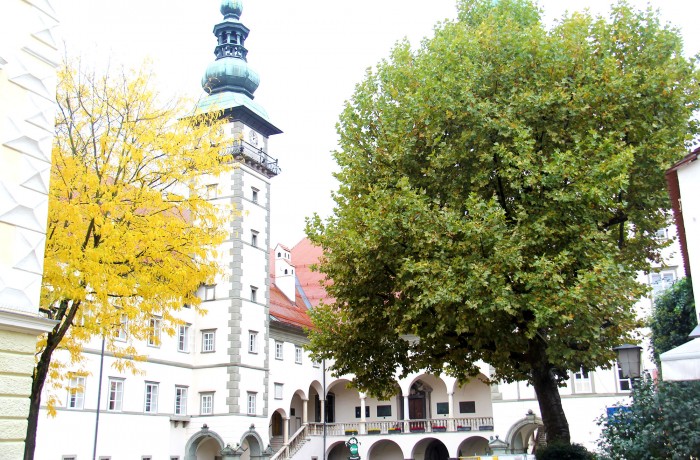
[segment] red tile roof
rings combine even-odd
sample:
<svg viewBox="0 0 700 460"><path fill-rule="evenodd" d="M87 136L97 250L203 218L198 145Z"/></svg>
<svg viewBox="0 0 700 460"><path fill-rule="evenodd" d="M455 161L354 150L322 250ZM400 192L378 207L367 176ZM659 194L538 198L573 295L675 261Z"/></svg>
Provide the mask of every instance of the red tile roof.
<svg viewBox="0 0 700 460"><path fill-rule="evenodd" d="M309 239L305 238L295 245L291 250L292 260L296 268L296 275L303 290L312 307L316 307L322 299L329 299L327 294L321 283L325 278L324 274L311 270L311 265L316 264L322 255L322 250L320 247L313 245Z"/></svg>
<svg viewBox="0 0 700 460"><path fill-rule="evenodd" d="M296 290L295 301L291 302L275 284L275 254L272 248L269 253L269 267L271 280L270 295L270 315L281 322L295 326L311 328L313 326L308 315L308 309L304 297L305 296L312 308L317 306L321 299L327 299L326 290L321 286L321 282L326 276L311 270L311 265L317 263L322 253L321 248L313 245L306 237L290 250L292 262L296 269L296 276L299 283ZM304 294L300 292L299 284ZM282 244L280 246L286 249Z"/></svg>
<svg viewBox="0 0 700 460"><path fill-rule="evenodd" d="M297 293L296 304L291 302L279 289L276 285L272 284L270 288L270 315L281 322L295 326L310 328L313 326L308 315L308 311L299 295Z"/></svg>

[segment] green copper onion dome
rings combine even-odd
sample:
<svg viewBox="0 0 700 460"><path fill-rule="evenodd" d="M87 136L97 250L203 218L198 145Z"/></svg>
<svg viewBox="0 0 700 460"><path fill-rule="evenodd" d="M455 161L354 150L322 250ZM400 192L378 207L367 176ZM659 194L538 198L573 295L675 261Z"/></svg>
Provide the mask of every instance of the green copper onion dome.
<svg viewBox="0 0 700 460"><path fill-rule="evenodd" d="M220 9L221 13L224 17L224 19L239 19L241 15L242 11L242 0L223 0Z"/></svg>
<svg viewBox="0 0 700 460"><path fill-rule="evenodd" d="M222 0L220 11L224 16L224 20L215 26L213 32L217 39L217 45L214 52L217 59L208 66L202 79L202 87L208 94L215 94L230 91L243 94L253 99L253 95L259 84L259 76L247 63L247 50L244 45L250 30L239 21L242 10L242 0Z"/></svg>

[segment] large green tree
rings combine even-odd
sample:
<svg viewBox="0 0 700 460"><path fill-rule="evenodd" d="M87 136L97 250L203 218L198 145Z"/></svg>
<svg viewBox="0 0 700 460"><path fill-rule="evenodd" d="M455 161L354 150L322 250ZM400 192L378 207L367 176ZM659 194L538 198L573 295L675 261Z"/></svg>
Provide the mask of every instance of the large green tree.
<svg viewBox="0 0 700 460"><path fill-rule="evenodd" d="M340 167L335 214L325 221L315 216L308 224L309 237L325 251L320 267L330 280L327 292L336 301L315 309L311 346L316 358L332 359L336 374L354 374L356 386L371 393L390 394L394 377L423 369L467 378L479 372L475 363L481 359L494 367L493 381L525 380L534 386L549 440L569 443L571 438L557 388L572 370L608 365L614 357L612 347L631 340L637 322L632 306L644 290L635 280L635 271L647 268L660 246L653 233L666 224L667 196L662 172L684 153L684 139L696 130L690 116L698 104L698 72L693 61L684 58L678 31L660 24L657 13L616 5L607 19L580 13L565 17L549 28L542 24L539 9L528 0L461 0L457 20L438 25L433 37L414 50L404 41L357 86L339 121L340 148L334 155Z"/></svg>
<svg viewBox="0 0 700 460"><path fill-rule="evenodd" d="M687 277L678 281L654 299L652 315L649 321L649 326L651 330L651 343L655 360L659 368L661 367L660 354L670 350L691 340L688 336L697 325L696 312L691 278Z"/></svg>

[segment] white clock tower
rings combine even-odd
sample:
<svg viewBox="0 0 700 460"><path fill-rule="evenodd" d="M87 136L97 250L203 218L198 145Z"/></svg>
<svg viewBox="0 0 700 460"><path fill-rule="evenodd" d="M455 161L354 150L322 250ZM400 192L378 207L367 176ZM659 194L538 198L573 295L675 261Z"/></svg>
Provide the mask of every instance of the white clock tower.
<svg viewBox="0 0 700 460"><path fill-rule="evenodd" d="M269 121L266 111L252 99L259 82L258 74L248 66L245 44L249 29L240 22L243 3L239 0L222 0L223 21L215 25L213 32L217 39L215 50L216 59L209 65L202 80L202 86L208 94L199 103L199 111L222 110L227 123L224 130L231 140L223 153L232 155L238 166L225 176L202 178L203 190L213 202L232 205L235 210L228 223L230 236L220 251L222 262L226 268L226 275L213 286L205 286L203 294L208 314L200 320L199 329L204 330L209 327L216 330L218 346L201 373L209 375L212 369L226 368L225 412L233 416L245 416L248 421L256 422L249 417L260 417L259 426L266 427L268 414L267 401L269 370L268 348L269 326L269 265L268 257L270 222L270 179L280 173L277 161L268 154L268 141L271 136L282 132Z"/></svg>

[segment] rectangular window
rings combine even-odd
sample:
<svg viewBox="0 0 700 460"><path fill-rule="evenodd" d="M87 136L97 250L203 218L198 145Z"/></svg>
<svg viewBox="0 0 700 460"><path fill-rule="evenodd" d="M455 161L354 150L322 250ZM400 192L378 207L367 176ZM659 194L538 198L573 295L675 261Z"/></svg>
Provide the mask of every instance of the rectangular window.
<svg viewBox="0 0 700 460"><path fill-rule="evenodd" d="M391 405L378 405L377 408L377 417L386 417L391 416L392 410L390 409L392 409Z"/></svg>
<svg viewBox="0 0 700 460"><path fill-rule="evenodd" d="M312 360L312 366L315 368L319 368L320 366L320 362L314 360L313 362Z"/></svg>
<svg viewBox="0 0 700 460"><path fill-rule="evenodd" d="M81 376L72 376L69 381L67 403L67 407L73 409L83 409L84 399L85 378Z"/></svg>
<svg viewBox="0 0 700 460"><path fill-rule="evenodd" d="M249 353L257 353L257 332L255 331L249 331L249 335L248 348Z"/></svg>
<svg viewBox="0 0 700 460"><path fill-rule="evenodd" d="M283 384L281 383L275 383L274 386L274 398L277 399L283 399Z"/></svg>
<svg viewBox="0 0 700 460"><path fill-rule="evenodd" d="M669 228L662 228L655 233L655 238L662 240L668 239L668 234L669 236L668 229Z"/></svg>
<svg viewBox="0 0 700 460"><path fill-rule="evenodd" d="M156 347L160 347L161 318L154 317L149 320L149 326L148 337L147 342L149 346Z"/></svg>
<svg viewBox="0 0 700 460"><path fill-rule="evenodd" d="M459 404L459 412L462 413L476 413L475 401L460 401Z"/></svg>
<svg viewBox="0 0 700 460"><path fill-rule="evenodd" d="M449 413L449 403L447 402L437 402L436 405L436 413L439 415L448 415Z"/></svg>
<svg viewBox="0 0 700 460"><path fill-rule="evenodd" d="M632 388L632 379L628 378L624 378L622 372L622 368L618 361L617 367L618 373L619 390L622 391L630 391Z"/></svg>
<svg viewBox="0 0 700 460"><path fill-rule="evenodd" d="M108 384L109 386L108 403L107 409L110 411L122 411L122 404L124 388L124 380L122 379L110 378Z"/></svg>
<svg viewBox="0 0 700 460"><path fill-rule="evenodd" d="M279 360L283 360L283 342L279 341L275 341L275 358Z"/></svg>
<svg viewBox="0 0 700 460"><path fill-rule="evenodd" d="M300 364L302 363L302 355L303 357L302 347L297 345L296 347L295 345L295 363Z"/></svg>
<svg viewBox="0 0 700 460"><path fill-rule="evenodd" d="M207 330L202 332L202 352L204 353L215 352L215 330Z"/></svg>
<svg viewBox="0 0 700 460"><path fill-rule="evenodd" d="M189 352L189 337L190 325L179 325L178 328L178 351L183 352Z"/></svg>
<svg viewBox="0 0 700 460"><path fill-rule="evenodd" d="M200 415L209 415L213 414L213 401L214 393L200 393Z"/></svg>
<svg viewBox="0 0 700 460"><path fill-rule="evenodd" d="M255 415L256 413L256 402L257 394L253 392L248 392L247 395L247 414L250 415Z"/></svg>
<svg viewBox="0 0 700 460"><path fill-rule="evenodd" d="M654 296L658 295L664 291L669 287L675 282L675 271L661 271L663 272L650 273L650 282L652 290Z"/></svg>
<svg viewBox="0 0 700 460"><path fill-rule="evenodd" d="M251 286L250 289L250 298L251 302L257 302L257 294L258 288L254 286Z"/></svg>
<svg viewBox="0 0 700 460"><path fill-rule="evenodd" d="M158 390L159 384L152 382L146 382L145 387L144 412L149 413L158 413Z"/></svg>
<svg viewBox="0 0 700 460"><path fill-rule="evenodd" d="M204 287L204 300L206 301L210 301L215 300L216 297L215 292L215 285L208 285Z"/></svg>
<svg viewBox="0 0 700 460"><path fill-rule="evenodd" d="M251 233L251 244L253 247L257 247L258 241L258 236L259 232L252 230Z"/></svg>
<svg viewBox="0 0 700 460"><path fill-rule="evenodd" d="M187 415L187 404L188 388L181 386L175 386L175 408L174 413L177 415Z"/></svg>
<svg viewBox="0 0 700 460"><path fill-rule="evenodd" d="M590 375L588 370L582 367L579 371L574 374L574 393L590 393L592 390Z"/></svg>
<svg viewBox="0 0 700 460"><path fill-rule="evenodd" d="M255 188L251 188L252 195L252 199L253 203L258 203L258 196L259 190Z"/></svg>
<svg viewBox="0 0 700 460"><path fill-rule="evenodd" d="M218 192L218 184L210 184L206 186L206 198L208 199L212 199L217 198Z"/></svg>
<svg viewBox="0 0 700 460"><path fill-rule="evenodd" d="M115 339L119 341L126 341L127 339L128 316L124 313L120 313L120 322Z"/></svg>

